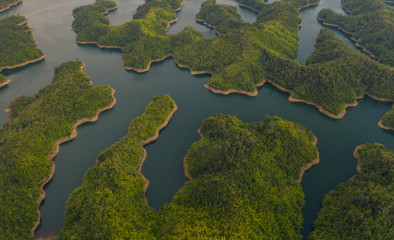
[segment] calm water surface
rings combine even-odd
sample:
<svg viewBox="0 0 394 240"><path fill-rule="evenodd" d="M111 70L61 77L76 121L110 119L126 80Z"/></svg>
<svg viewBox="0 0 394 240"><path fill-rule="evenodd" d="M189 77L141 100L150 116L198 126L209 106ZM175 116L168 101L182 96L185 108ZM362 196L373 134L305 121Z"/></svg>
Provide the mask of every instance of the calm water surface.
<svg viewBox="0 0 394 240"><path fill-rule="evenodd" d="M147 193L149 205L156 209L169 201L186 180L183 174L182 159L192 143L199 140L197 130L205 118L215 113L230 113L247 122L260 120L267 114L279 116L288 120L300 122L313 131L318 138L321 163L305 174L302 183L306 198L306 204L303 210L305 220L303 234L307 235L310 231L324 195L336 185L354 175L356 163L352 156L355 146L368 142L379 142L394 150L393 133L382 130L377 126L377 122L385 112L389 110L390 104L377 102L367 97L359 102L359 107L349 109L344 118L340 120L333 120L319 113L316 108L300 103L292 103L287 100L288 94L280 91L268 84L261 87L257 98L238 95L223 96L214 94L202 87L208 80L210 76L191 76L188 70L177 68L172 60L168 59L160 63L153 64L149 72L140 74L123 70L120 52L116 50L102 49L92 46L80 46L74 43L75 33L71 31L72 9L82 5L93 3L93 0L73 0L69 1L53 0L26 0L21 4L1 14L0 18L15 14L23 15L29 18L29 26L38 29L32 33L39 43L39 48L48 55L44 61L4 73L11 79L10 86L0 89L0 109L5 109L11 100L23 94L32 95L45 86L49 84L53 76L54 67L66 61L79 59L86 63L85 70L96 86L108 84L116 90L117 103L114 109L102 113L98 122L86 124L78 128L78 138L62 145L60 151L55 159L56 171L54 178L45 188L47 196L42 206L42 223L36 235L41 236L56 233L61 229L64 219L65 202L72 191L81 184L83 176L87 169L93 166L97 155L103 150L125 135L131 119L141 114L152 97L159 94L170 94L179 107L168 127L162 131L158 140L147 147L148 155L142 171L150 183ZM323 7L330 7L341 13L340 0L323 0L319 6L302 10L301 15L304 24L300 31L300 48L297 59L302 62L312 53L314 40L322 27L316 20L317 13ZM186 26L194 27L208 37L214 37L215 33L210 29L195 22L194 18L203 0L191 0L185 2L183 9L177 13L178 21L169 28L169 34L179 32ZM114 25L129 21L139 5L143 4L143 0L118 0L119 9L107 14ZM256 14L244 8L237 8L244 20L250 22L256 21ZM6 121L7 115L0 111L0 124ZM221 0L217 2L237 6L232 0ZM352 45L346 36L336 32L341 39Z"/></svg>

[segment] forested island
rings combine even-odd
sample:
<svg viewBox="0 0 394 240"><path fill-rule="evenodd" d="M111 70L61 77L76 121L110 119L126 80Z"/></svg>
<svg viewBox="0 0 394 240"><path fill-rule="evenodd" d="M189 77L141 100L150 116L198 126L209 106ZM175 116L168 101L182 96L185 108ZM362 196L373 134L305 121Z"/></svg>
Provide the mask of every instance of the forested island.
<svg viewBox="0 0 394 240"><path fill-rule="evenodd" d="M357 147L354 154L358 162L359 173L344 183L340 184L327 194L323 201L323 206L314 225L314 231L310 234L310 239L331 239L329 240L342 239L356 240L363 239L394 239L394 230L393 226L394 218L394 211L392 205L394 201L393 186L394 151L386 149L382 144L367 144Z"/></svg>
<svg viewBox="0 0 394 240"><path fill-rule="evenodd" d="M346 33L351 34L353 40L357 42L357 45L363 48L371 57L376 58L379 62L393 66L394 66L394 12L393 8L383 3L379 0L342 0L342 8L351 15L346 16L336 13L330 9L324 9L319 12L318 19L322 21L325 25L336 26Z"/></svg>
<svg viewBox="0 0 394 240"><path fill-rule="evenodd" d="M177 108L171 97L167 95L161 95L153 98L148 105L142 115L132 120L128 134L119 141L104 151L98 156L96 165L85 174L82 185L71 194L66 206L66 220L63 228L58 235L58 239L155 239L152 230L155 218L153 210L146 205L145 194L148 182L141 174L140 170L147 154L143 146L156 139L160 129L166 126Z"/></svg>
<svg viewBox="0 0 394 240"><path fill-rule="evenodd" d="M0 192L0 239L29 239L33 237L35 228L39 225L39 206L44 197L43 186L52 178L54 171L54 165L51 161L56 155L59 149L59 144L76 137L76 127L84 122L95 121L101 111L111 108L115 102L112 89L108 86L102 86L92 87L88 76L82 71L83 65L80 61L63 63L55 69L55 75L51 84L40 90L34 97L22 96L11 102L9 106L9 118L5 124L0 127L0 184L2 188Z"/></svg>
<svg viewBox="0 0 394 240"><path fill-rule="evenodd" d="M2 12L9 9L13 6L18 4L19 3L23 2L23 0L0 0L0 12Z"/></svg>
<svg viewBox="0 0 394 240"><path fill-rule="evenodd" d="M394 105L393 105L390 111L385 114L379 122L379 126L384 129L389 130L393 130L394 132Z"/></svg>
<svg viewBox="0 0 394 240"><path fill-rule="evenodd" d="M269 81L282 90L290 92L292 101L300 101L314 105L323 113L334 118L344 117L346 107L356 105L356 100L366 93L378 100L394 101L393 67L379 63L351 48L339 40L329 30L322 30L316 42L316 50L304 66L295 60L298 47L298 29L300 24L299 9L320 2L316 0L284 0L270 4L251 0L243 0L241 3L258 11L257 21L252 24L244 23L232 7L217 4L212 0L205 2L197 16L206 23L216 28L221 33L216 39L204 38L202 34L187 26L181 33L166 35L168 23L176 18L176 11L181 5L181 0L152 0L139 7L134 16L134 20L117 26L110 26L109 21L102 13L116 5L113 1L98 0L94 4L81 7L75 9L73 27L78 33L76 39L78 43L95 43L102 47L122 48L124 68L141 72L148 71L151 63L172 56L179 66L191 69L192 74L210 73L212 75L206 87L217 93L228 94L234 92L243 93L253 96L257 95L257 87Z"/></svg>
<svg viewBox="0 0 394 240"><path fill-rule="evenodd" d="M45 58L46 54L43 54L41 50L37 48L34 38L29 27L24 24L28 23L26 18L18 15L19 16L11 16L0 20L0 72L4 69L10 69L27 65L27 64L35 62ZM5 77L0 74L0 86L6 82Z"/></svg>
<svg viewBox="0 0 394 240"><path fill-rule="evenodd" d="M242 122L232 115L213 115L203 122L200 131L202 139L191 147L185 158L185 170L189 179L176 195L171 203L166 205L155 214L145 203L146 182L140 172L144 156L143 145L147 143L171 116L174 110L175 104L169 96L157 96L149 104L143 114L132 121L126 136L98 156L96 165L86 173L81 187L74 191L67 202L65 224L57 239L238 239L242 238L255 239L275 238L290 239L299 239L302 220L301 208L304 203L303 194L299 180L305 165L310 165L318 163L318 155L315 136L302 125L284 120L277 117L267 117L262 121L248 124Z"/></svg>

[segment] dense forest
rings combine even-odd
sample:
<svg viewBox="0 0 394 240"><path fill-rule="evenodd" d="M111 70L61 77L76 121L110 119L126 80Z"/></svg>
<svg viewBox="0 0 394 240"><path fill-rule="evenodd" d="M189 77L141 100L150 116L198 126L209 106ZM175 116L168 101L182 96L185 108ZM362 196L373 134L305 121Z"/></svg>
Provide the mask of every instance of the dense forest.
<svg viewBox="0 0 394 240"><path fill-rule="evenodd" d="M178 34L166 35L167 24L176 17L176 10L180 5L180 1L166 0L152 0L139 7L134 16L134 20L118 26L110 26L107 18L100 13L116 5L113 1L100 0L94 4L74 9L75 19L72 27L78 30L77 40L81 42L96 42L101 45L122 47L125 68L140 71L147 71L151 61L170 55L174 57L179 66L187 67L200 72L208 72L214 74L207 84L209 88L225 92L231 90L242 90L253 95L257 94L257 85L268 79L291 92L293 99L298 99L319 105L321 111L332 117L339 118L343 116L345 108L366 92L374 96L390 100L394 99L393 68L378 63L352 49L337 39L327 29L320 32L316 45L316 50L305 66L295 60L298 47L298 28L301 23L298 10L305 5L318 3L318 1L298 0L285 0L269 4L259 3L259 14L255 23L247 24L242 21L232 8L224 5L216 5L214 0L204 2L198 16L208 24L213 25L217 24L216 29L224 33L216 38L204 38L201 33L188 26ZM242 3L246 5L250 2L256 6L255 0L243 0ZM230 26L224 23L230 19Z"/></svg>
<svg viewBox="0 0 394 240"><path fill-rule="evenodd" d="M11 16L0 20L0 71L5 67L12 67L42 58L44 55L41 50L37 48L36 44L28 26L24 25L28 19L22 16Z"/></svg>
<svg viewBox="0 0 394 240"><path fill-rule="evenodd" d="M332 240L347 239L351 240L370 239L382 240L389 239L394 239L394 211L392 205L394 201L393 185L394 181L394 152L386 148L380 144L368 144L361 145L355 153L361 171L346 182L338 185L326 195L323 201L323 206L314 225L314 229L310 236L310 239L328 239Z"/></svg>
<svg viewBox="0 0 394 240"><path fill-rule="evenodd" d="M267 117L262 121L249 124L243 123L232 115L214 115L205 120L201 127L202 140L194 144L188 152L185 159L187 170L191 177L184 187L180 189L170 204L166 205L156 214L144 202L145 182L139 171L143 150L140 141L154 135L157 128L168 116L174 104L169 96L160 96L154 98L141 116L133 120L125 137L99 155L96 165L85 175L83 183L68 199L66 214L66 222L57 239L245 239L261 239L275 237L279 239L301 239L299 232L302 222L301 208L304 202L302 189L298 181L302 167L318 157L314 135L300 124L292 123L276 117Z"/></svg>
<svg viewBox="0 0 394 240"><path fill-rule="evenodd" d="M381 120L380 123L383 127L389 129L394 130L394 105L393 105L390 111L385 114Z"/></svg>
<svg viewBox="0 0 394 240"><path fill-rule="evenodd" d="M302 223L302 217L301 208L304 203L304 196L300 184L296 182L300 177L301 168L318 157L313 134L300 124L287 121L277 117L267 117L261 121L248 124L242 122L232 115L214 115L203 121L200 131L202 138L199 142L193 144L185 158L185 167L189 176L189 180L178 192L171 203L159 210L156 233L157 239L301 239L300 231Z"/></svg>
<svg viewBox="0 0 394 240"><path fill-rule="evenodd" d="M22 0L0 0L0 12L4 11L5 10L10 9L8 8L18 3L24 1Z"/></svg>
<svg viewBox="0 0 394 240"><path fill-rule="evenodd" d="M0 88L5 85L6 81L8 80L4 75L0 74Z"/></svg>
<svg viewBox="0 0 394 240"><path fill-rule="evenodd" d="M351 15L343 15L336 13L330 9L324 9L319 13L318 18L328 24L337 25L345 31L352 34L355 41L356 41L363 46L370 52L372 56L376 57L379 62L393 66L394 66L394 12L393 8L383 3L379 0L342 0L343 8Z"/></svg>
<svg viewBox="0 0 394 240"><path fill-rule="evenodd" d="M38 219L39 198L41 194L40 185L47 179L51 168L51 160L54 156L55 143L66 139L73 131L74 124L78 121L86 122L97 114L99 110L105 108L114 102L111 88L107 86L90 87L89 77L82 71L82 63L78 61L63 63L55 69L55 75L51 84L40 90L34 97L22 96L11 102L9 106L10 110L9 118L5 124L0 127L0 184L1 188L0 195L0 239L31 239L29 233L34 224Z"/></svg>
<svg viewBox="0 0 394 240"><path fill-rule="evenodd" d="M98 156L96 165L85 174L82 185L71 194L66 206L66 222L57 239L155 239L152 230L155 220L153 211L144 202L146 181L140 173L141 162L145 154L142 142L154 136L161 124L166 124L176 108L174 101L167 95L161 95L153 98L142 115L132 120L128 134L119 141L107 149Z"/></svg>

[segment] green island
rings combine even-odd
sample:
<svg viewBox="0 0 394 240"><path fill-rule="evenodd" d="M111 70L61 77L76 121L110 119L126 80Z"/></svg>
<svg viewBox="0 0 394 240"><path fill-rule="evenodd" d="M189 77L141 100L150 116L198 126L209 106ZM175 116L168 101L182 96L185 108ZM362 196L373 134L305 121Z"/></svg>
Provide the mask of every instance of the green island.
<svg viewBox="0 0 394 240"><path fill-rule="evenodd" d="M319 12L318 17L325 25L337 27L346 33L352 35L352 39L356 42L356 45L360 47L372 57L377 59L379 62L393 66L394 66L394 12L393 8L383 3L379 0L342 0L343 9L351 15L346 16L336 13L330 9L324 9Z"/></svg>
<svg viewBox="0 0 394 240"><path fill-rule="evenodd" d="M378 125L382 128L388 130L393 130L394 132L394 105L393 105L390 111L385 114L379 122Z"/></svg>
<svg viewBox="0 0 394 240"><path fill-rule="evenodd" d="M155 239L152 231L155 221L154 211L147 206L145 198L145 192L149 182L142 176L140 171L146 156L146 152L143 146L157 139L159 131L166 126L177 108L176 104L169 95L161 95L153 98L148 105L142 115L132 120L128 134L119 141L104 151L98 156L96 165L85 174L82 185L71 194L66 205L66 218L64 226L56 239Z"/></svg>
<svg viewBox="0 0 394 240"><path fill-rule="evenodd" d="M266 4L257 0L241 0L242 5L249 6L259 12L257 20L254 24L243 23L233 8L225 5L218 5L212 0L204 3L198 15L205 23L215 27L221 34L214 39L206 38L199 32L188 26L178 34L167 35L168 24L176 18L176 10L181 7L181 0L152 0L139 7L132 21L116 26L110 26L109 21L102 13L115 6L116 2L100 0L93 4L74 9L75 20L72 27L77 30L76 41L81 44L96 44L101 47L114 47L122 49L124 68L140 72L148 71L152 62L160 61L168 57L172 56L179 67L189 68L192 74L208 73L212 75L206 87L216 93L227 94L236 92L254 96L258 94L257 87L268 81L280 89L291 93L290 100L303 102L314 105L323 113L334 118L344 117L346 107L356 105L356 100L366 93L378 100L394 101L393 67L379 63L351 48L339 40L329 30L322 30L316 42L316 50L305 65L295 60L298 47L298 29L301 23L298 9L319 3L319 0L284 0L270 4Z"/></svg>
<svg viewBox="0 0 394 240"><path fill-rule="evenodd" d="M49 182L53 175L55 167L51 160L55 157L59 150L59 145L76 137L76 129L81 123L96 121L100 112L113 107L115 100L113 96L114 91L108 86L102 86L92 87L89 78L82 70L84 65L79 61L63 63L55 69L55 75L51 84L42 89L34 97L22 96L9 103L9 118L5 124L0 127L0 184L2 188L0 192L0 239L33 239L34 231L39 223L39 206L45 195L43 188L45 184Z"/></svg>
<svg viewBox="0 0 394 240"><path fill-rule="evenodd" d="M37 48L34 38L29 27L25 25L27 23L27 19L22 16L11 16L0 20L0 72L4 69L10 69L27 65L27 64L42 60L46 56L41 50ZM0 74L0 87L4 85L8 82L2 74Z"/></svg>
<svg viewBox="0 0 394 240"><path fill-rule="evenodd" d="M314 224L314 229L309 238L312 239L331 239L329 240L342 239L356 240L363 239L377 239L381 240L394 238L394 230L393 226L394 218L394 211L392 205L394 201L393 184L394 151L389 150L382 145L377 143L362 145L356 148L354 155L358 162L358 173L346 182L340 184L327 194L323 201L322 207Z"/></svg>
<svg viewBox="0 0 394 240"><path fill-rule="evenodd" d="M156 214L145 203L146 182L139 170L144 159L143 146L160 128L171 116L175 105L169 96L158 96L151 101L143 114L132 121L126 136L99 155L96 165L86 173L81 187L74 191L67 202L66 211L66 222L57 239L268 239L272 238L285 239L301 239L300 231L302 223L301 207L304 203L300 182L302 173L319 161L316 145L317 140L311 132L301 125L275 117L267 117L261 121L253 123L243 123L232 115L213 115L203 122L200 131L202 139L192 145L185 158L185 173L189 179L176 195L171 203L164 206Z"/></svg>
<svg viewBox="0 0 394 240"><path fill-rule="evenodd" d="M22 0L0 0L0 12L2 12L11 8L11 7L20 3L24 1Z"/></svg>

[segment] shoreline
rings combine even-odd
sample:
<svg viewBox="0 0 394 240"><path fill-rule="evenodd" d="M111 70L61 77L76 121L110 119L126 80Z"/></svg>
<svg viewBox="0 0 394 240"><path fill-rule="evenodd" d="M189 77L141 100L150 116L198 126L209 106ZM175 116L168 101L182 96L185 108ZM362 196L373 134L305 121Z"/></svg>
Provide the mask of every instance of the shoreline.
<svg viewBox="0 0 394 240"><path fill-rule="evenodd" d="M101 45L97 42L93 41L76 41L78 40L74 41L78 44L85 45L95 45L100 48L114 49L118 49L122 50L123 47L117 46L111 46Z"/></svg>
<svg viewBox="0 0 394 240"><path fill-rule="evenodd" d="M331 27L334 27L338 29L344 33L350 35L350 39L354 42L355 46L359 47L360 48L372 58L376 60L379 58L375 55L364 46L360 44L354 36L354 33L349 32L344 29L340 26L336 24L327 23L325 19L318 17L317 16L317 20L323 24L323 25Z"/></svg>
<svg viewBox="0 0 394 240"><path fill-rule="evenodd" d="M158 127L154 136L143 139L140 141L140 145L143 151L139 164L139 167L137 171L143 178L145 183L144 186L144 191L145 189L144 196L144 203L149 207L147 198L146 196L146 192L148 187L150 183L148 179L145 178L141 171L147 156L147 152L144 146L152 142L157 140L159 136L161 130L165 128L169 123L178 108L174 101L174 106L173 108L164 122L160 125Z"/></svg>
<svg viewBox="0 0 394 240"><path fill-rule="evenodd" d="M182 161L183 163L184 174L188 181L189 180L192 178L186 167L186 158L187 152ZM200 127L197 131L198 135L199 134L200 138L199 142L203 137L203 133L202 135L200 128L201 129Z"/></svg>
<svg viewBox="0 0 394 240"><path fill-rule="evenodd" d="M18 0L17 2L11 3L7 6L1 9L0 8L0 13L7 10L16 5L23 2L25 0Z"/></svg>
<svg viewBox="0 0 394 240"><path fill-rule="evenodd" d="M363 145L360 145L356 147L353 153L353 157L355 158L357 162L357 166L356 169L358 173L361 172L360 159L360 157L358 153L359 148Z"/></svg>
<svg viewBox="0 0 394 240"><path fill-rule="evenodd" d="M320 2L316 3L310 3L304 6L301 6L297 9L300 11L303 9L313 6L316 6L320 4Z"/></svg>
<svg viewBox="0 0 394 240"><path fill-rule="evenodd" d="M94 122L98 120L100 114L105 111L113 108L116 102L116 98L114 96L115 90L111 88L113 101L105 107L97 110L95 116L88 118L83 118L78 120L73 124L73 128L72 133L68 136L59 139L54 142L54 147L52 152L47 156L51 163L50 171L48 175L43 179L39 183L39 188L41 193L36 202L39 206L45 198L45 193L44 189L45 185L51 181L55 172L55 164L52 160L58 153L60 149L60 145L71 140L76 138L78 134L77 131L78 126L88 122ZM37 229L41 221L40 216L41 218L40 208L38 208L38 219L33 225L30 231L30 236L34 237L36 229ZM80 67L82 71L85 65L85 64Z"/></svg>
<svg viewBox="0 0 394 240"><path fill-rule="evenodd" d="M318 150L317 153L317 158L303 166L301 169L300 175L298 179L297 178L297 183L301 183L302 181L303 175L304 177L305 172L309 171L311 168L319 163L320 163L320 154ZM314 140L313 144L316 146L317 146L318 140L316 136L314 136Z"/></svg>
<svg viewBox="0 0 394 240"><path fill-rule="evenodd" d="M210 87L208 83L207 83L203 86L212 92L218 94L228 95L233 93L237 93L246 95L252 97L254 97L258 95L258 91L257 89L251 92L250 91L235 89L230 89L225 91L213 88L214 87ZM265 84L267 80L263 80L262 82L255 84L256 87L260 87L264 85Z"/></svg>
<svg viewBox="0 0 394 240"><path fill-rule="evenodd" d="M48 55L44 54L43 55L36 59L31 60L18 64L12 66L8 66L0 67L0 71L4 70L5 69L9 70L12 69L25 66L31 63L34 63L42 60Z"/></svg>
<svg viewBox="0 0 394 240"><path fill-rule="evenodd" d="M238 2L238 5L242 7L246 8L256 13L260 13L259 12L258 10L253 8L249 6Z"/></svg>
<svg viewBox="0 0 394 240"><path fill-rule="evenodd" d="M196 18L195 19L196 22L206 26L214 30L214 31L217 35L221 35L222 34L218 31L217 30L215 26L207 23L205 20Z"/></svg>
<svg viewBox="0 0 394 240"><path fill-rule="evenodd" d="M170 28L172 23L174 23L178 21L178 20L177 16L176 18L168 22L166 29L166 33L168 32L169 28ZM181 10L184 4L185 0L183 0L181 3L179 8L175 9L175 13L176 13Z"/></svg>
<svg viewBox="0 0 394 240"><path fill-rule="evenodd" d="M0 89L5 86L9 84L10 83L10 79L6 79L4 82L0 83Z"/></svg>
<svg viewBox="0 0 394 240"><path fill-rule="evenodd" d="M384 125L382 122L384 116L379 120L378 125L379 127L385 130L389 130L394 131L394 128Z"/></svg>

